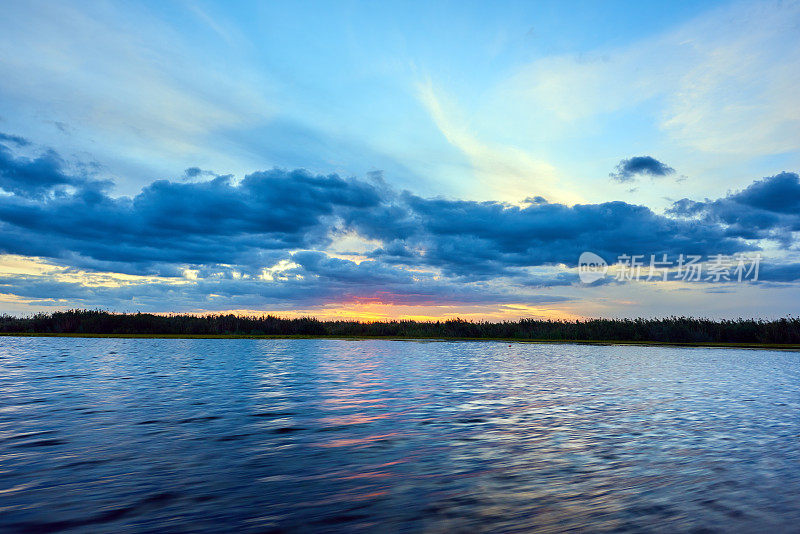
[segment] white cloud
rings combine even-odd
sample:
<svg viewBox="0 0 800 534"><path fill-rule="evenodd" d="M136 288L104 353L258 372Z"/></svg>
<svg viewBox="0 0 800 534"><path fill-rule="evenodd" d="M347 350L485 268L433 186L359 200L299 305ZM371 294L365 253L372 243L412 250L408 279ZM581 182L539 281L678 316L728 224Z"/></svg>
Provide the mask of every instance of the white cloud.
<svg viewBox="0 0 800 534"><path fill-rule="evenodd" d="M656 105L659 127L674 141L702 151L756 156L800 150L800 101L797 97L800 75L800 5L796 2L738 3L712 11L670 32L638 42L624 48L602 51L592 56L560 56L541 59L525 66L497 88L498 99L509 101L546 125L561 128L566 124L579 128L579 121L632 108L649 100Z"/></svg>
<svg viewBox="0 0 800 534"><path fill-rule="evenodd" d="M431 82L419 84L419 98L430 114L440 131L450 143L464 153L470 161L474 175L481 187L480 198L489 198L513 202L517 202L529 196L538 195L544 196L550 201L572 204L581 200L579 196L560 187L555 169L552 165L534 157L522 149L508 145L482 142L455 110L455 103L442 98L441 93L436 91Z"/></svg>
<svg viewBox="0 0 800 534"><path fill-rule="evenodd" d="M217 132L246 127L264 121L272 112L264 95L269 86L232 62L222 63L202 45L211 38L207 35L198 36L197 42L190 42L166 22L134 5L73 4L29 2L0 5L0 77L3 114L19 113L23 125L32 118L67 123L77 138L92 139L132 160L193 157L209 153L209 139ZM93 155L102 156L101 150L92 148Z"/></svg>

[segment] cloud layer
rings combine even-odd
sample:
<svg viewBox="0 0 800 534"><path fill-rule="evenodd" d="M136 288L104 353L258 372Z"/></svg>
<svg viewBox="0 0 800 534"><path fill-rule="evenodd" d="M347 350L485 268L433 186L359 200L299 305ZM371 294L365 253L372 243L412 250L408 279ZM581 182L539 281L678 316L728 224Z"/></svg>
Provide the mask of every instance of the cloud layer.
<svg viewBox="0 0 800 534"><path fill-rule="evenodd" d="M750 239L775 239L785 248L790 249L795 246L794 232L800 231L800 181L797 173L784 172L779 174L756 181L746 188L720 199L701 201L683 199L675 203L669 211L671 215L703 221L704 225L718 225L724 227L727 237Z"/></svg>
<svg viewBox="0 0 800 534"><path fill-rule="evenodd" d="M793 246L791 232L799 230L800 187L797 174L784 173L756 182L746 189L718 200L701 202L685 199L675 203L667 216L622 201L568 206L536 197L521 205L421 197L391 189L377 176L367 180L276 169L249 174L241 180L199 172L186 173L196 180L153 181L134 196L111 196L111 184L67 164L57 153L47 149L32 157L18 155L11 149L27 142L4 135L0 145L0 186L7 193L0 197L0 252L44 259L64 270L124 273L132 277L159 276L159 281L128 281L120 287L102 286L87 288L74 281L17 275L0 278L1 292L33 299L64 299L81 302L125 302L137 298L172 309L212 306L225 308L264 305L292 307L334 302L367 300L410 305L482 303L553 303L565 299L541 288L567 286L577 281L571 268L582 251L591 250L611 260L622 254L726 254L757 249L752 239L775 238L787 249ZM362 254L335 254L331 246L346 234L371 244ZM668 172L661 163L631 161L620 172ZM783 279L794 270L785 268L774 272Z"/></svg>

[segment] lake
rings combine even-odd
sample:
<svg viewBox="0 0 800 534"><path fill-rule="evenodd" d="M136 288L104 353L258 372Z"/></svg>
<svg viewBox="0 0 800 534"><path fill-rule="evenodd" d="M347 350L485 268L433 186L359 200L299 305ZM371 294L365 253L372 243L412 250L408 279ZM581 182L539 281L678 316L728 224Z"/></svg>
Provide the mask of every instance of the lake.
<svg viewBox="0 0 800 534"><path fill-rule="evenodd" d="M798 531L800 527L800 353L761 350L505 343L319 340L3 338L0 348L0 529L11 532L106 531L398 532L649 531L688 532Z"/></svg>

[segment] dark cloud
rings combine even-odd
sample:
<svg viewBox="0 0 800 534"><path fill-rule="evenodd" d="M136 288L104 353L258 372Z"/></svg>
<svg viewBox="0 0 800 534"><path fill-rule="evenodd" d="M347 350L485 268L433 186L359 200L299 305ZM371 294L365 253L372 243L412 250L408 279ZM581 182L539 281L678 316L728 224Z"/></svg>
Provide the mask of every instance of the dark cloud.
<svg viewBox="0 0 800 534"><path fill-rule="evenodd" d="M741 192L731 195L730 199L740 204L767 211L795 215L800 214L800 181L796 173L783 172L781 173L755 182Z"/></svg>
<svg viewBox="0 0 800 534"><path fill-rule="evenodd" d="M525 198L524 202L526 203L533 204L543 204L547 203L547 201L544 197L540 196L535 196L533 197L529 197Z"/></svg>
<svg viewBox="0 0 800 534"><path fill-rule="evenodd" d="M34 159L24 158L16 158L6 146L0 145L0 187L7 192L24 197L39 197L59 186L74 185L76 180L63 172L63 161L52 151L45 153Z"/></svg>
<svg viewBox="0 0 800 534"><path fill-rule="evenodd" d="M0 132L0 143L12 144L20 147L27 146L31 144L26 138L20 136L7 134Z"/></svg>
<svg viewBox="0 0 800 534"><path fill-rule="evenodd" d="M112 185L110 182L98 180L87 174L76 176L70 173L64 160L54 150L47 150L34 158L20 157L15 155L8 145L26 146L30 144L26 139L16 136L0 134L0 188L21 198L34 199L40 199L47 195L64 195L67 187L79 188L89 191L99 191ZM94 168L89 164L82 167L89 169Z"/></svg>
<svg viewBox="0 0 800 534"><path fill-rule="evenodd" d="M200 176L206 172L198 167L191 167L186 169L185 168L184 174L186 178L195 178L199 176Z"/></svg>
<svg viewBox="0 0 800 534"><path fill-rule="evenodd" d="M537 293L540 288L575 284L575 275L559 266L574 266L581 251L592 250L612 262L621 254L695 254L704 256L749 251L759 248L747 240L778 235L791 247L791 228L800 229L795 209L800 198L797 175L786 173L759 181L742 191L714 201L679 200L665 217L645 207L621 202L567 206L533 196L524 205L429 198L392 190L376 175L369 181L278 169L252 173L239 180L217 174L206 180L154 181L135 196L111 196L109 184L66 164L55 152L47 151L34 158L17 156L0 144L0 186L10 194L0 196L0 252L40 257L70 269L177 277L188 268L198 271L199 280L183 283L127 284L117 288L91 288L32 277L7 277L0 282L9 293L34 299L62 298L87 306L119 304L127 309L219 309L254 306L284 309L341 301L371 299L399 304L446 303L534 303L561 298ZM324 253L337 236L354 234L379 242L359 263ZM198 177L207 171L190 167L185 177ZM791 271L773 271L775 279L792 277Z"/></svg>
<svg viewBox="0 0 800 534"><path fill-rule="evenodd" d="M738 238L727 236L724 228L716 225L699 225L693 222L661 216L644 207L621 202L568 206L550 203L539 203L521 207L495 202L456 201L440 199L426 199L406 193L390 205L366 214L351 222L361 235L386 242L385 246L373 252L372 257L395 263L405 264L409 263L441 268L450 275L480 278L515 275L515 270L534 265L564 264L574 266L581 251L592 250L611 261L622 254L727 254L754 248ZM397 221L393 227L389 220Z"/></svg>
<svg viewBox="0 0 800 534"><path fill-rule="evenodd" d="M788 263L784 264L766 264L760 266L758 280L766 282L793 282L800 281L800 263Z"/></svg>
<svg viewBox="0 0 800 534"><path fill-rule="evenodd" d="M634 180L636 176L664 177L675 173L674 169L650 156L637 156L621 160L616 167L616 171L609 174L612 179L621 182L629 182Z"/></svg>
<svg viewBox="0 0 800 534"><path fill-rule="evenodd" d="M764 178L755 182L743 190L730 194L723 198L714 200L697 201L682 199L674 203L668 211L670 215L701 221L707 225L718 225L725 229L726 236L747 239L776 239L788 248L794 245L794 232L800 231L800 182L796 173L783 172L774 176Z"/></svg>
<svg viewBox="0 0 800 534"><path fill-rule="evenodd" d="M153 182L135 196L114 198L87 179L67 174L62 161L52 152L34 160L10 157L7 153L2 153L3 188L16 194L0 198L0 251L51 258L73 265L141 274L163 274L171 271L170 266L216 264L263 266L274 258L272 251L322 247L328 242L331 223L340 211L366 209L377 205L381 199L374 187L358 180L345 180L335 175L316 176L301 170L288 172L280 170L252 173L238 183L226 176L199 183ZM64 183L76 187L73 193L51 194Z"/></svg>
<svg viewBox="0 0 800 534"><path fill-rule="evenodd" d="M447 275L482 279L517 275L517 269L550 264L574 265L581 251L592 250L611 259L621 254L700 254L725 253L753 249L718 225L705 225L658 215L647 208L622 202L565 206L534 197L523 207L501 203L431 199L392 191L381 181L365 182L333 175L321 176L302 171L274 170L250 174L237 184L229 175L192 183L161 180L149 184L137 196L114 198L86 178L71 176L58 156L50 151L36 160L12 157L6 151L3 168L9 181L26 186L10 189L17 194L0 200L0 247L4 251L59 260L73 266L143 274L173 274L183 267L214 264L237 265L253 270L269 265L288 251L302 249L323 250L337 232L349 230L384 244L369 254L371 259L387 265L424 266L443 270ZM43 195L64 183L77 188L71 194Z"/></svg>
<svg viewBox="0 0 800 534"><path fill-rule="evenodd" d="M186 180L195 180L203 178L214 177L232 177L232 175L219 175L209 170L202 169L198 167L190 167L186 169L185 168L183 178Z"/></svg>

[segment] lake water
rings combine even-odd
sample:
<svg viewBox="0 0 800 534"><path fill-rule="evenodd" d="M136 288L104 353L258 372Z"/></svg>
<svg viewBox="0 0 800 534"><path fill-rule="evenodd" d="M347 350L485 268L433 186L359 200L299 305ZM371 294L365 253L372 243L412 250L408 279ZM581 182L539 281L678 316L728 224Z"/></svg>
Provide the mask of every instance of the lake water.
<svg viewBox="0 0 800 534"><path fill-rule="evenodd" d="M800 353L746 350L452 342L305 340L180 340L12 338L0 338L0 530L13 532L184 531L418 532L633 531L700 532L800 531Z"/></svg>

